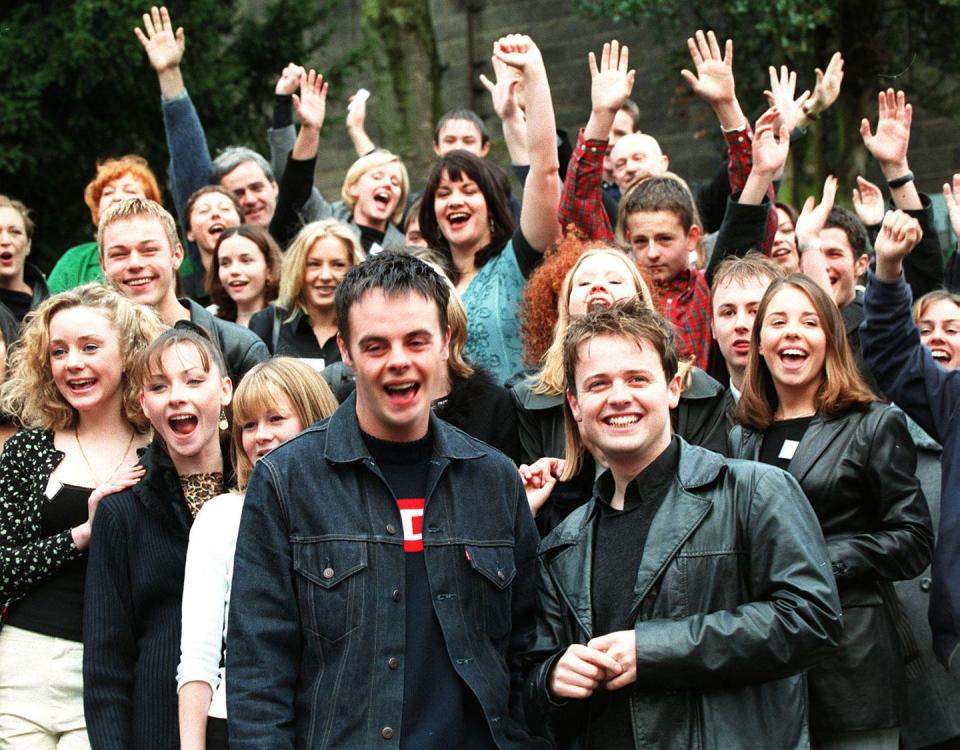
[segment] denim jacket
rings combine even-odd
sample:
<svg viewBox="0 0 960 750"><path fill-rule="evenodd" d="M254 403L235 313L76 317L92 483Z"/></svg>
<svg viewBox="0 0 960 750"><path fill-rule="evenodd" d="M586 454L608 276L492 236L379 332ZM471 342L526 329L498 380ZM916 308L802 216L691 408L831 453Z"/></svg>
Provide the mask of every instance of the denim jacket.
<svg viewBox="0 0 960 750"><path fill-rule="evenodd" d="M403 530L397 503L361 437L353 395L332 415L269 454L258 463L247 492L238 538L230 613L227 676L228 719L231 748L341 748L388 747L399 742L403 707L405 618ZM521 710L520 654L532 641L537 534L516 469L506 457L431 415L434 446L427 485L423 532L425 562L434 606L454 669L479 700L493 738L499 748L531 747Z"/></svg>

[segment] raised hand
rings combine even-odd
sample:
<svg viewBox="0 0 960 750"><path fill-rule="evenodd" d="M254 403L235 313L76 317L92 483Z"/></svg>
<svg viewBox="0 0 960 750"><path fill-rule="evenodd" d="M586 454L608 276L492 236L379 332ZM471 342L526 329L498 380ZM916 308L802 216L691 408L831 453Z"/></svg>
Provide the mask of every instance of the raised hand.
<svg viewBox="0 0 960 750"><path fill-rule="evenodd" d="M809 90L803 92L800 96L795 98L797 75L783 64L778 72L774 66L769 66L770 89L763 91L771 107L776 107L780 114L780 121L791 132L804 122L806 118L804 107L810 96Z"/></svg>
<svg viewBox="0 0 960 750"><path fill-rule="evenodd" d="M491 58L491 63L495 76L495 82L491 82L483 73L479 77L482 84L491 95L493 109L501 121L512 119L521 114L518 102L518 94L517 90L521 80L521 74L519 70L507 64L494 54Z"/></svg>
<svg viewBox="0 0 960 750"><path fill-rule="evenodd" d="M111 477L93 491L87 501L88 509L88 518L82 525L72 528L72 534L75 546L80 550L86 550L89 544L94 517L101 500L105 497L128 488L137 483L145 475L145 467L138 465L121 468Z"/></svg>
<svg viewBox="0 0 960 750"><path fill-rule="evenodd" d="M550 693L556 698L582 699L590 697L599 685L612 677L618 677L622 672L622 668L615 658L593 647L580 644L570 645L554 666L550 675L548 686Z"/></svg>
<svg viewBox="0 0 960 750"><path fill-rule="evenodd" d="M158 74L179 67L185 50L185 38L183 28L179 26L174 33L172 22L166 7L152 7L149 13L144 13L142 17L144 28L135 27L134 32L147 54L150 64Z"/></svg>
<svg viewBox="0 0 960 750"><path fill-rule="evenodd" d="M772 177L781 173L786 162L790 145L789 130L785 124L776 125L781 119L781 113L777 107L772 107L760 117L756 124L752 146L752 172Z"/></svg>
<svg viewBox="0 0 960 750"><path fill-rule="evenodd" d="M902 267L902 261L922 239L922 230L918 220L903 211L895 210L886 213L874 245L877 262L876 268L878 276L885 281L899 277Z"/></svg>
<svg viewBox="0 0 960 750"><path fill-rule="evenodd" d="M858 175L857 180L858 187L853 189L852 196L852 201L856 214L863 224L868 227L880 224L884 219L885 205L883 195L879 187Z"/></svg>
<svg viewBox="0 0 960 750"><path fill-rule="evenodd" d="M872 132L868 118L863 118L860 131L865 146L883 169L894 167L907 171L907 156L912 119L912 106L906 103L904 91L888 90L879 94L879 113L876 134Z"/></svg>
<svg viewBox="0 0 960 750"><path fill-rule="evenodd" d="M735 86L732 66L733 62L733 40L727 40L722 56L715 33L711 30L704 34L703 30L698 30L693 38L688 38L687 42L689 51L696 70L696 74L685 69L681 71L681 75L691 88L693 92L713 106L719 103L732 101L735 97Z"/></svg>
<svg viewBox="0 0 960 750"><path fill-rule="evenodd" d="M830 212L834 205L838 182L837 178L831 175L825 180L821 202L817 203L813 196L807 197L795 226L798 246L807 242L819 241L819 235L824 227Z"/></svg>
<svg viewBox="0 0 960 750"><path fill-rule="evenodd" d="M627 46L620 47L618 40L604 44L599 64L593 51L589 52L588 59L591 76L591 100L594 111L605 110L614 114L622 107L630 96L634 84L636 71L629 68L629 50Z"/></svg>
<svg viewBox="0 0 960 750"><path fill-rule="evenodd" d="M844 73L844 61L840 51L834 53L829 62L825 72L818 68L815 69L816 77L816 84L813 92L805 106L805 114L809 117L815 117L829 108L836 100L839 95Z"/></svg>
<svg viewBox="0 0 960 750"><path fill-rule="evenodd" d="M538 47L528 35L510 34L494 42L493 55L507 65L520 71L524 77L536 73L545 72L542 56Z"/></svg>
<svg viewBox="0 0 960 750"><path fill-rule="evenodd" d="M291 95L295 93L299 87L301 78L306 72L303 66L290 62L284 69L275 86L275 93L278 95Z"/></svg>
<svg viewBox="0 0 960 750"><path fill-rule="evenodd" d="M323 76L312 70L300 77L300 95L292 94L293 103L302 127L311 128L317 130L321 130L325 117L326 99L328 91L328 84L324 82Z"/></svg>
<svg viewBox="0 0 960 750"><path fill-rule="evenodd" d="M943 193L951 224L951 227L956 237L960 238L960 174L954 174L952 180L952 185L946 182L943 186Z"/></svg>
<svg viewBox="0 0 960 750"><path fill-rule="evenodd" d="M562 474L565 464L563 459L544 457L529 465L524 464L519 467L519 472L532 514L536 516L541 508L549 498L558 481L558 477Z"/></svg>

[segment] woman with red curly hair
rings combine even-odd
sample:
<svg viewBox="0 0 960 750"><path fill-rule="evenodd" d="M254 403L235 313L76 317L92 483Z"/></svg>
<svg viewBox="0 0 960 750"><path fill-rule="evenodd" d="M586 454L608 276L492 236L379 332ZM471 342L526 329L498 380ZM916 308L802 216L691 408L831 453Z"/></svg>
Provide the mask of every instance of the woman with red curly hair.
<svg viewBox="0 0 960 750"><path fill-rule="evenodd" d="M531 463L543 458L551 459L550 470L557 476L562 469L556 459L565 455L563 341L570 319L600 306L609 306L619 300L639 295L652 310L656 310L655 287L645 271L617 246L608 243L583 240L568 234L532 275L525 290L522 308L522 321L526 361L530 364L539 362L541 366L534 374L514 385L512 391L517 409L523 462ZM674 431L689 442L722 452L726 450L726 425L724 419L722 386L697 367L681 364L684 389L678 408L671 412ZM542 535L546 534L575 509L590 499L597 468L588 451L579 467L568 467L569 480L558 483L544 507L531 507Z"/></svg>
<svg viewBox="0 0 960 750"><path fill-rule="evenodd" d="M133 197L146 198L162 204L159 186L156 178L145 159L136 155L125 155L98 163L95 176L85 188L84 199L90 211L95 235L101 214L114 203ZM91 281L103 281L97 243L93 241L81 244L67 250L60 258L49 275L47 283L52 295Z"/></svg>

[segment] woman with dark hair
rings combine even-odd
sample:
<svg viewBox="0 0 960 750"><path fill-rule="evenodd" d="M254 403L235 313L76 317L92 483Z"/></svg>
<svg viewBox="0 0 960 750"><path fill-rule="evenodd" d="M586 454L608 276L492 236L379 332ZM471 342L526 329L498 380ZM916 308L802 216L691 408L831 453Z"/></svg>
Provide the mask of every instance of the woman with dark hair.
<svg viewBox="0 0 960 750"><path fill-rule="evenodd" d="M897 634L902 612L891 582L916 577L930 561L933 541L929 511L916 475L917 454L901 411L879 401L862 379L849 347L840 313L828 294L806 275L792 274L772 282L761 301L751 336L751 350L731 442L734 457L763 461L787 470L798 480L821 523L843 606L844 630L839 649L830 659L808 671L811 732L817 747L897 749L902 722L906 657Z"/></svg>
<svg viewBox="0 0 960 750"><path fill-rule="evenodd" d="M241 207L236 197L226 189L218 185L207 185L194 192L187 200L184 212L184 232L187 240L196 245L204 274L208 274L215 265L213 261L213 254L220 237L225 230L239 226L242 221Z"/></svg>
<svg viewBox="0 0 960 750"><path fill-rule="evenodd" d="M10 359L9 376L1 391L0 410L17 417L24 427L6 442L0 462L0 741L3 748L86 747L82 676L84 579L93 519L103 495L128 487L143 475L137 464L137 450L149 441L149 425L139 407L139 390L130 383L131 362L162 328L154 312L99 284L87 284L49 298L29 319Z"/></svg>
<svg viewBox="0 0 960 750"><path fill-rule="evenodd" d="M232 388L221 352L203 329L183 323L160 334L136 361L131 380L139 389L141 406L155 433L139 460L146 473L137 485L102 501L93 523L84 604L84 705L92 747L177 750L179 746L177 693L174 687L181 632L181 604L188 539L193 520L206 501L234 483L221 444L221 431L229 428L224 411L230 403Z"/></svg>
<svg viewBox="0 0 960 750"><path fill-rule="evenodd" d="M239 226L225 229L220 234L213 252L211 265L207 272L206 287L218 317L246 326L254 314L265 308L277 298L280 284L282 257L280 248L267 230L261 226L244 224Z"/></svg>
<svg viewBox="0 0 960 750"><path fill-rule="evenodd" d="M481 158L463 150L453 151L436 161L424 191L419 218L420 230L430 247L447 254L456 272L456 285L468 312L467 356L473 362L490 370L501 384L522 368L522 349L517 312L526 279L540 261L543 251L557 240L561 232L557 218L560 190L555 121L547 76L539 50L529 37L513 35L500 39L493 48L496 57L522 74L526 105L530 170L526 178L519 229L515 225L506 194L500 189L495 169Z"/></svg>

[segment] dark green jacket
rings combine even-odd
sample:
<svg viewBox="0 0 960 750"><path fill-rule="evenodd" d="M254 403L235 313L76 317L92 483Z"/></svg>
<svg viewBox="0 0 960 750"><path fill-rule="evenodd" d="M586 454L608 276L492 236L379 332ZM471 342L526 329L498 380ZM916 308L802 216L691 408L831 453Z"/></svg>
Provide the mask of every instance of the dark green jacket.
<svg viewBox="0 0 960 750"><path fill-rule="evenodd" d="M652 523L635 581L625 586L625 596L631 596L637 646L637 683L622 689L632 691L634 746L683 749L796 748L808 746L805 687L801 672L827 654L837 642L842 628L839 601L819 523L795 480L779 469L751 462L730 460L682 441L677 475ZM597 499L568 516L539 546L538 618L535 645L527 655L526 708L528 720L536 730L553 737L559 747L580 747L589 729L590 700L554 703L546 690L553 661L572 643L586 644L594 635L590 589Z"/></svg>

